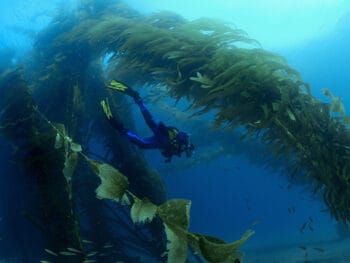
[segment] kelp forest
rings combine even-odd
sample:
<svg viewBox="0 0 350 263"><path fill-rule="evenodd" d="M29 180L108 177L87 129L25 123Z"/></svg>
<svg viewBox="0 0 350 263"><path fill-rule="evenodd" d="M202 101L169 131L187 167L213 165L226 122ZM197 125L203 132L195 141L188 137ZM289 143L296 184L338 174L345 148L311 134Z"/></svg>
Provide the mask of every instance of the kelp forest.
<svg viewBox="0 0 350 263"><path fill-rule="evenodd" d="M107 89L106 85L113 79L117 79L149 95L168 97L178 102L185 101L188 106L184 114L194 123L199 134L214 133L223 128L233 138L241 137L241 148L258 147L268 153L263 165L279 168L291 181L302 182L311 192L322 196L330 214L338 221L345 224L350 221L350 123L339 97L324 89L328 102L321 102L313 96L310 88L295 69L290 68L283 57L263 49L257 40L252 39L243 31L226 22L205 18L189 21L174 13L166 12L143 15L132 9L122 1L83 0L74 11L63 10L53 18L49 25L35 36L33 50L23 58L17 67L11 66L11 53L1 53L0 107L1 155L5 166L1 175L7 182L1 186L2 197L17 214L8 223L19 228L5 227L7 243L1 241L0 256L7 262L129 262L167 262L171 263L192 262L242 262L243 256L240 247L255 231L242 228L242 235L227 243L216 237L189 231L191 200L168 198L161 174L147 162L143 152L132 145L109 125L101 108L100 100L107 99L115 116L129 127L135 128L130 104L125 97ZM213 154L213 158L228 151L234 152L237 145L227 145ZM210 123L200 117L211 112L215 119Z"/></svg>

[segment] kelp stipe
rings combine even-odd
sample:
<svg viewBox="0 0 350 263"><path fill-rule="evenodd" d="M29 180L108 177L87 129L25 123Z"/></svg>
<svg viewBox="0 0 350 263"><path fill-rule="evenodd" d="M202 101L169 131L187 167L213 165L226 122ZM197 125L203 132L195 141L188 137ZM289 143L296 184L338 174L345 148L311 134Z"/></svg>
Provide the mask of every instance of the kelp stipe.
<svg viewBox="0 0 350 263"><path fill-rule="evenodd" d="M71 213L72 204L68 182L76 162L76 153L67 154L60 145L60 137L48 127L43 129L35 109L36 104L45 109L45 116L54 122L63 124L68 134L81 143L85 150L96 137L106 150L105 158L118 168L119 174L127 176L130 190L140 199L133 208L131 218L136 221L151 221L150 225L159 217L164 219L170 250L180 253L168 253L172 260L184 259L185 243L193 246L211 262L222 261L229 253L238 259L234 249L252 233L245 235L236 243L224 245L220 239L187 232L189 200L175 200L172 204L183 217L175 221L180 223L180 227L168 220L160 208L165 201L165 193L158 175L149 168L141 153L133 148L114 133L105 123L99 107L99 99L108 97L113 111L125 121L130 118L130 110L121 98L113 97L104 90L105 78L117 78L132 85L157 84L167 87L170 95L177 99L187 98L191 103L191 108L198 116L214 109L217 113L215 119L217 126L245 127L245 138L259 138L277 157L281 157L296 171L304 171L305 181L311 181L315 191L321 191L332 215L340 221L348 222L350 217L348 208L350 200L349 177L350 136L348 122L339 99L327 92L332 103L322 103L312 96L309 86L304 82L296 71L290 68L282 57L261 49L258 43L233 26L216 20L202 19L190 22L174 14L160 13L148 16L138 15L118 1L115 7L88 0L78 11L67 15L59 15L48 28L38 35L31 63L24 68L31 81L30 92L19 90L20 97L12 96L2 112L2 132L26 151L33 153L34 159L24 159L23 163L29 169L43 167L49 172L55 166L53 173L43 177L48 185L60 188L59 194L54 197L47 190L45 198L53 201L43 205L52 214L57 206L55 198L63 199L62 216ZM95 248L102 249L106 239L115 241L107 225L106 212L101 210L96 198L91 198L84 209L90 216L92 244ZM60 218L62 224L67 224L59 234L66 236L62 244L52 239L54 253L61 252L67 255L74 252L61 248L72 240L71 248L80 250L83 242L73 216L69 214L68 218ZM146 242L122 218L123 230L127 229L137 247L142 251ZM114 255L106 256L105 262L123 258L136 263L121 247ZM104 74L98 61L107 53L114 54ZM75 176L81 176L91 189L90 173L75 168ZM158 223L149 231L163 244ZM160 247L148 242L147 250L159 257ZM55 222L47 234L49 241L60 224ZM100 195L113 196L115 189L99 190ZM14 86L27 88L17 78L13 78ZM47 151L50 155L47 164L40 161ZM29 93L34 91L37 101L33 101ZM209 248L215 248L220 254L211 253ZM107 174L114 169L101 169ZM57 186L55 179L54 174L60 178ZM123 186L127 186L126 180L121 180ZM127 204L127 198L118 198ZM38 220L31 220L40 227ZM25 128L13 129L19 125Z"/></svg>
<svg viewBox="0 0 350 263"><path fill-rule="evenodd" d="M130 215L134 223L143 223L153 220L157 215L163 222L168 241L167 252L167 263L180 263L186 261L189 244L209 262L230 262L234 263L240 260L241 256L238 249L250 236L254 234L254 231L248 230L238 241L228 244L219 239L199 234L195 234L188 231L190 218L190 211L191 201L178 199L170 200L158 206L152 203L147 199L142 200L134 194L128 190L129 184L127 177L121 173L114 167L106 163L96 161L91 159L82 152L82 147L78 144L74 143L70 137L66 134L64 129L59 129L48 121L44 116L39 113L39 115L47 121L57 133L54 145L56 149L65 146L67 159L63 170L73 172L76 164L78 155L80 155L87 161L94 172L100 179L101 183L96 190L96 197L102 199L109 199L127 205L131 205L131 198L133 202L130 212ZM68 249L65 253L73 254L72 249ZM67 161L72 158L74 161Z"/></svg>
<svg viewBox="0 0 350 263"><path fill-rule="evenodd" d="M1 92L3 95L1 101L1 108L4 109L1 118L1 133L17 147L16 156L24 170L25 175L30 177L35 185L35 193L33 193L37 202L36 207L30 207L27 211L23 211L23 215L42 231L42 233L46 240L47 246L56 251L61 251L68 247L81 248L81 243L79 229L71 197L71 193L69 183L66 179L63 174L65 155L64 151L53 147L56 135L51 128L48 129L46 125L36 111L36 105L32 98L28 88L25 82L18 71L10 72L1 77Z"/></svg>

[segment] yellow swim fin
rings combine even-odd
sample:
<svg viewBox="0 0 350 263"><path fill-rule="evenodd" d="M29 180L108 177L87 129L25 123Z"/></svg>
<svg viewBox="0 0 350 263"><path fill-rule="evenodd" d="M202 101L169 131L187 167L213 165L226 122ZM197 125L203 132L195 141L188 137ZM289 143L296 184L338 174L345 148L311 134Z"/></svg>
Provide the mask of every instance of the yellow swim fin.
<svg viewBox="0 0 350 263"><path fill-rule="evenodd" d="M107 118L107 119L111 119L113 117L109 104L108 99L104 100L103 99L100 103L100 105L101 105L104 112Z"/></svg>
<svg viewBox="0 0 350 263"><path fill-rule="evenodd" d="M112 80L108 86L107 87L114 90L121 92L123 92L127 93L127 91L129 88L129 87L122 83L115 80Z"/></svg>
<svg viewBox="0 0 350 263"><path fill-rule="evenodd" d="M114 80L112 80L110 84L106 86L109 88L126 94L130 96L136 100L139 100L140 98L140 97L139 93L121 82Z"/></svg>

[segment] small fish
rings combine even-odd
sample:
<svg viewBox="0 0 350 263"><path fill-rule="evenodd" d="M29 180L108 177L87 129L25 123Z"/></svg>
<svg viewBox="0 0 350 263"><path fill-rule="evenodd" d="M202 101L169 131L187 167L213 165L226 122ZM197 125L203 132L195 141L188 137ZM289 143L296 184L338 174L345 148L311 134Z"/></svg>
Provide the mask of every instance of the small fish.
<svg viewBox="0 0 350 263"><path fill-rule="evenodd" d="M310 222L314 222L313 221L312 217L310 217L308 218Z"/></svg>
<svg viewBox="0 0 350 263"><path fill-rule="evenodd" d="M114 246L110 244L107 244L102 247L104 248L113 248Z"/></svg>
<svg viewBox="0 0 350 263"><path fill-rule="evenodd" d="M45 260L41 260L40 263L52 263L49 261Z"/></svg>
<svg viewBox="0 0 350 263"><path fill-rule="evenodd" d="M59 252L60 255L69 256L76 256L76 253L71 252L67 251L63 251Z"/></svg>
<svg viewBox="0 0 350 263"><path fill-rule="evenodd" d="M57 62L57 63L62 61L67 58L65 57L67 56L65 56L61 53L57 54L54 58L55 62Z"/></svg>
<svg viewBox="0 0 350 263"><path fill-rule="evenodd" d="M72 252L79 253L84 253L82 251L74 248L68 247L67 250Z"/></svg>
<svg viewBox="0 0 350 263"><path fill-rule="evenodd" d="M83 239L82 242L85 243L94 243L92 241Z"/></svg>
<svg viewBox="0 0 350 263"><path fill-rule="evenodd" d="M98 261L94 260L86 259L88 260L84 260L83 263L93 263Z"/></svg>
<svg viewBox="0 0 350 263"><path fill-rule="evenodd" d="M325 252L325 249L317 247L314 247L313 249L322 253Z"/></svg>
<svg viewBox="0 0 350 263"><path fill-rule="evenodd" d="M304 233L306 227L308 223L309 222L306 222L301 226L300 231L302 233Z"/></svg>
<svg viewBox="0 0 350 263"><path fill-rule="evenodd" d="M313 232L314 232L314 228L310 225L308 226L310 231Z"/></svg>
<svg viewBox="0 0 350 263"><path fill-rule="evenodd" d="M48 74L44 76L43 76L37 79L40 81L44 81L49 79L50 77L50 75Z"/></svg>
<svg viewBox="0 0 350 263"><path fill-rule="evenodd" d="M307 250L307 247L305 246L299 246L297 247L303 250Z"/></svg>
<svg viewBox="0 0 350 263"><path fill-rule="evenodd" d="M45 251L49 254L56 256L58 256L58 254L49 249L46 249L45 247Z"/></svg>
<svg viewBox="0 0 350 263"><path fill-rule="evenodd" d="M254 225L260 224L260 220L258 220L254 221L251 225L252 226L256 226Z"/></svg>
<svg viewBox="0 0 350 263"><path fill-rule="evenodd" d="M98 253L95 251L89 253L88 252L87 257L90 257L95 255Z"/></svg>
<svg viewBox="0 0 350 263"><path fill-rule="evenodd" d="M295 212L296 211L294 206L292 206L288 208L288 212L291 214L294 214Z"/></svg>

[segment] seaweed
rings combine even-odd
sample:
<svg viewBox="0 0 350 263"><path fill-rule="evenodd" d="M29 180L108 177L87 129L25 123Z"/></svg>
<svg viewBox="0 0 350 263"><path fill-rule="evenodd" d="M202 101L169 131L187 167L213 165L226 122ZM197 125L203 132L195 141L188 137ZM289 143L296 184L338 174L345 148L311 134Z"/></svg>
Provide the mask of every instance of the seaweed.
<svg viewBox="0 0 350 263"><path fill-rule="evenodd" d="M1 83L1 91L4 95L1 102L2 109L1 128L1 133L17 147L16 158L21 163L26 175L30 177L35 186L35 195L37 202L37 207L28 209L22 213L32 222L37 225L46 239L48 247L58 251L62 250L66 247L72 247L81 248L80 234L72 201L69 181L63 175L65 156L64 150L52 147L55 141L56 135L51 129L46 129L36 109L36 105L29 92L26 83L21 77L19 71L9 72L3 76Z"/></svg>
<svg viewBox="0 0 350 263"><path fill-rule="evenodd" d="M126 194L131 195L134 201L131 210L131 216L135 223L139 223L152 220L156 215L160 217L164 225L168 241L167 252L167 262L171 263L175 263L185 262L187 255L188 243L190 244L210 262L234 262L241 257L237 250L254 232L250 230L245 233L239 241L229 244L216 238L188 232L190 216L189 214L191 201L187 200L170 200L158 206L153 204L147 200L141 200L132 193L127 190L125 183L127 178L118 172L112 167L104 163L97 165L95 161L85 157L95 172L101 179L102 183L97 190L98 197L110 199L117 201L127 199ZM97 166L109 167L107 171L113 171L113 175L108 177L118 177L118 180L111 180L105 181L105 170ZM110 189L114 189L113 193L110 192Z"/></svg>
<svg viewBox="0 0 350 263"><path fill-rule="evenodd" d="M134 223L140 223L153 220L156 214L162 220L168 240L167 253L167 262L172 263L176 263L185 262L187 257L188 243L192 246L210 262L237 262L241 257L237 250L255 231L248 230L239 241L228 244L221 240L216 238L192 233L188 231L190 218L190 211L191 201L178 199L173 200L169 200L162 204L157 206L146 199L142 200L134 194L128 190L129 185L127 177L121 173L115 168L109 164L92 160L83 153L81 147L77 144L61 130L54 126L46 118L41 116L47 121L63 140L69 150L68 155L77 154L81 155L89 164L94 173L100 178L101 182L96 191L97 198L104 199L109 199L123 204L130 205L129 195L134 202L130 211L130 215ZM77 256L76 252L69 248L68 251L61 251L59 255L70 256Z"/></svg>
<svg viewBox="0 0 350 263"><path fill-rule="evenodd" d="M131 85L141 85L156 92L158 87L165 87L168 95L178 101L185 98L194 117L209 112L215 112L214 128L232 127L232 137L236 136L234 129L243 127L242 138L257 140L288 167L293 167L287 175L291 177L300 176L312 186L311 191L322 194L331 214L338 220L345 223L350 222L350 163L350 141L349 120L340 99L327 90L323 91L331 102L325 104L312 96L310 87L283 57L262 49L258 42L250 38L245 32L226 22L206 18L189 21L176 14L163 12L147 15L139 14L120 1L103 1L83 1L77 12L57 15L49 26L38 35L30 63L24 67L27 84L18 71L3 75L1 85L1 133L18 147L17 156L25 170L37 182L38 206L41 212L26 217L42 230L50 246L46 249L62 256L76 255L82 258L93 256L110 241L121 249L103 257L106 263L121 260L139 262L125 249L130 247L159 261L165 261L161 254L167 246L167 258L169 262L186 261L188 244L210 262L240 261L242 254L236 250L253 232L247 231L240 240L228 244L217 238L188 232L190 200L167 200L163 183L158 173L151 169L142 154L108 126L99 105L100 98L108 98L114 115L132 127L131 111L125 98L108 93L104 84L108 80L116 78ZM86 163L78 162L78 156L83 155L82 148L86 151L84 158L103 182L97 189L97 197L118 202L118 210L91 195L97 183ZM87 218L91 228L83 234L91 234L92 244L83 244L78 221L82 218ZM77 199L86 217L78 213L74 206ZM106 54L112 54L107 66L100 63ZM95 142L104 150L96 153L90 146ZM142 224L142 233L133 228ZM74 187L74 179L82 183ZM91 160L91 155L98 156L97 160ZM84 252L79 254L68 247ZM120 238L128 232L128 239ZM168 241L163 239L164 231Z"/></svg>
<svg viewBox="0 0 350 263"><path fill-rule="evenodd" d="M88 29L78 26L63 36L65 43L76 42L75 34L79 31L80 41L88 42L91 49L97 54L108 51L116 54L113 63L109 65L111 75L127 82L128 72L133 72L131 83L163 85L167 87L171 96L178 100L185 98L191 103L191 110L197 110L196 115L200 115L212 110L216 111L215 126L246 127L246 137L258 137L263 133L261 140L277 157L292 156L293 164L298 171L303 171L317 186L314 190L321 191L332 215L338 220L346 222L350 219L350 214L347 208L350 202L348 174L349 170L348 165L350 136L348 120L339 98L331 96L331 103L323 103L312 96L309 85L303 82L300 74L289 66L283 57L260 48L257 42L249 38L245 32L223 22L209 19L201 19L193 21L187 21L171 14L168 20L164 19L164 13L160 13L158 21L155 14L134 19L101 16L99 21L94 21ZM334 114L335 110L339 115Z"/></svg>

